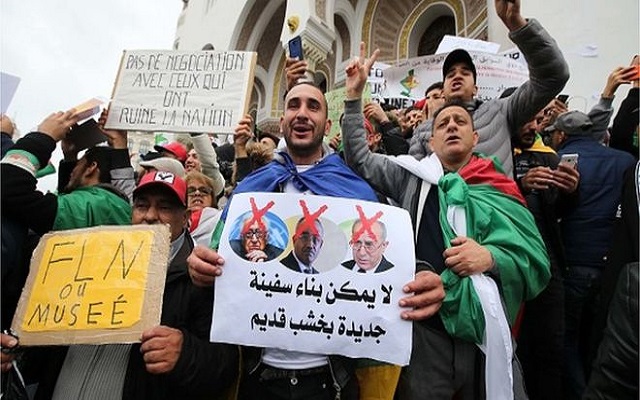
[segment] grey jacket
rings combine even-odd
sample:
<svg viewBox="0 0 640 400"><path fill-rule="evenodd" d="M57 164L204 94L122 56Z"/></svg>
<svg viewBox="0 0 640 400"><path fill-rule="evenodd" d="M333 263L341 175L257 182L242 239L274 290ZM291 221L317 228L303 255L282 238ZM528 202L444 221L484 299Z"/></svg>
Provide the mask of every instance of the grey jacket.
<svg viewBox="0 0 640 400"><path fill-rule="evenodd" d="M513 176L513 167L511 138L518 134L519 128L529 121L555 97L564 87L569 78L569 70L565 60L555 41L535 19L530 19L525 26L509 34L510 39L517 45L524 55L529 67L529 80L524 83L509 97L502 99L495 99L485 102L476 101L468 106L472 109L475 128L479 134L479 141L475 151L498 158L508 176ZM430 120L419 126L412 139L409 154L421 160L430 153L427 143L432 131L432 121Z"/></svg>

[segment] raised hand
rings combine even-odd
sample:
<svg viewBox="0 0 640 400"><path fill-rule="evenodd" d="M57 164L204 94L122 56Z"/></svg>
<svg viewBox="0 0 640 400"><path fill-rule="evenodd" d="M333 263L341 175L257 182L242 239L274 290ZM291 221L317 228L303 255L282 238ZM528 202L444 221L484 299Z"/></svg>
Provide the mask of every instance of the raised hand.
<svg viewBox="0 0 640 400"><path fill-rule="evenodd" d="M360 42L360 56L352 59L346 67L346 96L347 100L351 100L360 99L365 85L367 81L370 69L377 59L380 52L377 48L373 53L370 58L366 58L365 42Z"/></svg>

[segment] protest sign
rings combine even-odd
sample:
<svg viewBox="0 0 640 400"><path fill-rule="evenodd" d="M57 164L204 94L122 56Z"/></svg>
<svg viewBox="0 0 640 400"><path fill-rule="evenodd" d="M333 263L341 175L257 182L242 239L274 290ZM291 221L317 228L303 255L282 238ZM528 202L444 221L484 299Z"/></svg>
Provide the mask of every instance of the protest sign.
<svg viewBox="0 0 640 400"><path fill-rule="evenodd" d="M325 138L325 141L329 141L341 131L340 122L340 118L344 111L344 102L346 99L346 87L342 87L325 93L325 97L328 105L328 117L332 122L330 132ZM363 105L371 101L371 90L370 85L368 82L363 90L362 99Z"/></svg>
<svg viewBox="0 0 640 400"><path fill-rule="evenodd" d="M397 302L403 297L402 286L413 279L415 262L411 222L406 210L377 203L339 198L277 193L247 193L233 195L218 251L225 259L224 274L215 280L215 296L211 337L212 341L299 351L316 354L337 354L353 357L365 357L400 365L409 364L413 324L400 318L401 310ZM250 262L256 251L264 252L262 262Z"/></svg>
<svg viewBox="0 0 640 400"><path fill-rule="evenodd" d="M245 114L248 109L257 55L253 52L219 51L197 51L138 50L124 52L115 86L108 118L106 124L106 129L177 132L202 132L222 134L232 134L237 123Z"/></svg>
<svg viewBox="0 0 640 400"><path fill-rule="evenodd" d="M423 98L425 91L431 84L443 80L442 67L447 54L440 54L404 60L394 67L387 68L384 72L388 92L386 97L399 97L416 100ZM512 58L501 55L475 52L469 52L474 62L477 72L477 79L478 93L476 97L481 100L487 100L497 98L507 88L520 85L528 79L528 70L526 65Z"/></svg>
<svg viewBox="0 0 640 400"><path fill-rule="evenodd" d="M34 252L28 277L13 320L12 329L20 339L21 345L55 345L124 343L139 342L142 331L159 324L169 251L170 235L166 225L134 225L130 226L109 226L54 232L43 236Z"/></svg>
<svg viewBox="0 0 640 400"><path fill-rule="evenodd" d="M458 49L463 49L469 51L474 51L492 54L496 54L500 48L500 44L483 40L474 39L463 37L449 35L445 35L441 41L435 53L436 54L448 53Z"/></svg>
<svg viewBox="0 0 640 400"><path fill-rule="evenodd" d="M0 72L0 103L1 111L3 114L7 112L9 106L16 92L21 79L16 76L2 72Z"/></svg>

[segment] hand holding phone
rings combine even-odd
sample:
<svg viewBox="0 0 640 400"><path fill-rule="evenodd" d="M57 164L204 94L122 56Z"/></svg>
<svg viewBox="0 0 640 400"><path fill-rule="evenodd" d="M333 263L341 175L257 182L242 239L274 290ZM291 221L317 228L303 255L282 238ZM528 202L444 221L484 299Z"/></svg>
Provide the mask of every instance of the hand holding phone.
<svg viewBox="0 0 640 400"><path fill-rule="evenodd" d="M289 40L288 44L289 50L289 57L292 58L296 58L299 60L303 60L303 50L301 38L300 36L297 36Z"/></svg>
<svg viewBox="0 0 640 400"><path fill-rule="evenodd" d="M575 169L577 165L579 154L575 153L571 153L573 154L563 154L561 157L560 162L563 163L567 164Z"/></svg>

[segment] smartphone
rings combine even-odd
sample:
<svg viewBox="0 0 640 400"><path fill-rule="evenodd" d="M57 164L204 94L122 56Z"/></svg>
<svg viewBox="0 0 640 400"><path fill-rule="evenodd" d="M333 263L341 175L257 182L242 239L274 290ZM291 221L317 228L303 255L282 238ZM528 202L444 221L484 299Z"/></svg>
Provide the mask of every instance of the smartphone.
<svg viewBox="0 0 640 400"><path fill-rule="evenodd" d="M579 154L575 153L571 153L573 154L563 154L561 157L560 162L562 162L566 164L568 164L572 167L575 168L577 164L579 156Z"/></svg>
<svg viewBox="0 0 640 400"><path fill-rule="evenodd" d="M559 101L565 104L566 104L569 97L569 95L565 94L560 94L557 98Z"/></svg>
<svg viewBox="0 0 640 400"><path fill-rule="evenodd" d="M289 57L292 58L296 58L299 60L303 60L303 50L301 38L300 36L297 36L289 40L288 44L289 50Z"/></svg>

